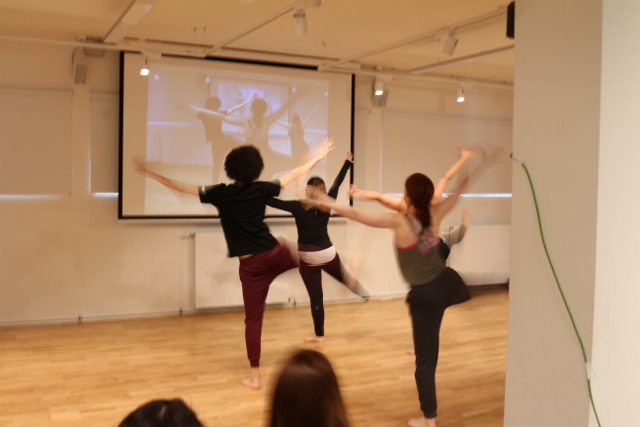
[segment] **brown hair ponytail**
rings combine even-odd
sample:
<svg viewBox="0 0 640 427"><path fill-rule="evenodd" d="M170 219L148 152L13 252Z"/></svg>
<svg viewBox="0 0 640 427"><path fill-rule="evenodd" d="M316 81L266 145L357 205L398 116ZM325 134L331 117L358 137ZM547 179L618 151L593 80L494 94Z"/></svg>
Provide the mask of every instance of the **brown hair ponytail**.
<svg viewBox="0 0 640 427"><path fill-rule="evenodd" d="M431 205L431 201L434 193L434 184L426 175L419 173L415 173L408 177L405 182L405 193L415 210L416 216L425 230L428 229L431 224L431 213L430 209Z"/></svg>

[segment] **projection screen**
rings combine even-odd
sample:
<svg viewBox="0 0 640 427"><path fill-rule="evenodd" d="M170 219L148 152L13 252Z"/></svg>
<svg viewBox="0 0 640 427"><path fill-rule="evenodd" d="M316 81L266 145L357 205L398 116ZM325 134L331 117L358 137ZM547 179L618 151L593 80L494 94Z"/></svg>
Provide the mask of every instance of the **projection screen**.
<svg viewBox="0 0 640 427"><path fill-rule="evenodd" d="M334 151L313 169L310 175L323 177L329 188L344 163L346 154L353 146L353 75L323 72L295 67L217 60L169 57L147 58L137 53L121 53L121 112L119 210L119 219L217 218L217 210L213 206L200 203L197 197L177 193L135 171L134 159L144 159L151 169L170 178L193 184L204 185L230 182L224 172L223 163L226 152L241 144L253 144L259 148L264 159L265 169L260 179L266 181L275 179L304 162L326 137L332 137L337 145ZM279 198L292 199L296 197L295 189L284 189ZM284 212L268 208L266 216L289 216ZM348 176L339 192L346 195L350 180ZM144 76L139 73L146 60L150 73Z"/></svg>

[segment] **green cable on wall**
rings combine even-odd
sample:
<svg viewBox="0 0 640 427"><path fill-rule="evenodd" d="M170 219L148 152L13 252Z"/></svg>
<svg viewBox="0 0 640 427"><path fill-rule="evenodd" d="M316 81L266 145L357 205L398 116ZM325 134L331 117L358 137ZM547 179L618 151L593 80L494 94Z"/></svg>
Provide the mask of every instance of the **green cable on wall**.
<svg viewBox="0 0 640 427"><path fill-rule="evenodd" d="M582 339L576 324L572 313L563 291L562 287L557 276L554 266L548 251L543 231L540 212L534 186L529 172L524 162L514 158L512 153L511 159L521 164L526 174L532 194L535 207L539 231L544 250L558 289L571 321L575 333L579 342L584 362L587 368L587 382L590 401L598 426L601 427L601 425L593 397L590 374L589 363Z"/></svg>

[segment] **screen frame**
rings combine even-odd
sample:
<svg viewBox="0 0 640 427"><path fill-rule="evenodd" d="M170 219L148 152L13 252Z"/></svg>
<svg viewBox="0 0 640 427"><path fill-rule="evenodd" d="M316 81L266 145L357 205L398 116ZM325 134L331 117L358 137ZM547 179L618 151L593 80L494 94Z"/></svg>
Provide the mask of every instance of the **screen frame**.
<svg viewBox="0 0 640 427"><path fill-rule="evenodd" d="M123 175L125 167L124 148L126 142L124 138L125 108L125 54L138 54L138 52L121 51L119 69L120 76L119 93L119 151L118 160L119 164L118 175L118 220L150 220L177 221L181 222L219 220L217 209L215 214L190 214L186 215L176 214L159 215L155 214L141 215L124 213L124 182ZM327 73L318 71L317 67L284 63L246 60L217 57L196 58L173 55L161 55L167 58L201 61L208 64L215 62L227 64L252 65L269 68L274 71L281 68L299 70L307 72ZM350 82L349 131L349 139L348 143L349 151L354 154L355 112L355 74L347 73ZM293 218L292 214L277 210L282 213L273 213L267 210L264 218L284 219ZM348 185L353 184L355 173L355 162L347 173ZM352 200L348 200L349 205L353 204ZM331 155L336 156L335 150ZM346 73L332 73L342 75Z"/></svg>

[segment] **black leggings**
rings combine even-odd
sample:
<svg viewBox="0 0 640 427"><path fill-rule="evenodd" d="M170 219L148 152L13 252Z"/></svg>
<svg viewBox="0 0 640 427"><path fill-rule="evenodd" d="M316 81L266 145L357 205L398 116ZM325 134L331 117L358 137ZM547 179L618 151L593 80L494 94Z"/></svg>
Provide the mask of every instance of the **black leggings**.
<svg viewBox="0 0 640 427"><path fill-rule="evenodd" d="M316 336L324 336L324 310L323 299L322 280L321 273L324 271L346 286L345 279L345 273L338 254L336 252L336 256L329 263L318 265L313 265L300 260L299 267L299 271L302 278L310 299L311 312Z"/></svg>
<svg viewBox="0 0 640 427"><path fill-rule="evenodd" d="M444 312L449 306L463 302L471 299L466 286L456 271L447 267L435 280L427 284L418 286L412 285L406 301L409 306L412 319L413 332L416 360L415 380L417 385L421 409L426 418L435 418L437 414L437 405L435 381L435 375L439 351L439 334Z"/></svg>

